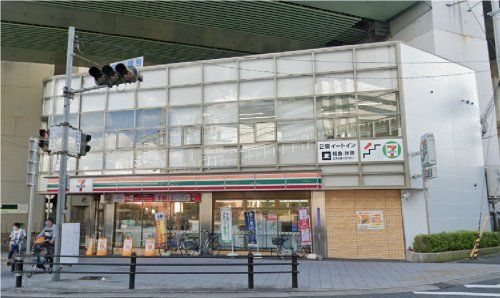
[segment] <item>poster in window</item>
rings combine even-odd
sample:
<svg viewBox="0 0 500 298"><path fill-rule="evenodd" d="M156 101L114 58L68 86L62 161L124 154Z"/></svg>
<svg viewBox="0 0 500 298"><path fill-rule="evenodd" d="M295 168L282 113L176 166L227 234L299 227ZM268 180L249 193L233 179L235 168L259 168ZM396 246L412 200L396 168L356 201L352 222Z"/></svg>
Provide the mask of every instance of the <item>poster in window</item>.
<svg viewBox="0 0 500 298"><path fill-rule="evenodd" d="M379 210L380 211L356 211L357 221L357 228L360 230L379 230L384 229L384 227L383 212Z"/></svg>
<svg viewBox="0 0 500 298"><path fill-rule="evenodd" d="M157 212L159 213L155 213L155 219L157 242L159 246L159 247L163 247L165 245L166 241L166 216L164 212Z"/></svg>

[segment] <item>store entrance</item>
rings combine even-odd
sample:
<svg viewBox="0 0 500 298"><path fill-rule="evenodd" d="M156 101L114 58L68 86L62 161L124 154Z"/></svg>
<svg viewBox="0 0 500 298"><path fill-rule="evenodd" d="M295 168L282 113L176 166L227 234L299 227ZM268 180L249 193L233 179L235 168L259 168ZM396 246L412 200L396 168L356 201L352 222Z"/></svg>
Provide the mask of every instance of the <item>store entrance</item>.
<svg viewBox="0 0 500 298"><path fill-rule="evenodd" d="M237 250L271 250L276 247L272 241L273 238L282 236L285 240L284 245L286 249L295 249L300 241L299 228L299 208L308 208L310 205L310 192L296 191L287 191L285 192L235 192L213 193L214 204L213 217L213 231L220 235L221 223L221 208L231 207L232 221L232 234L233 244L229 241L221 242L222 249L232 249L231 245ZM257 243L249 245L245 225L245 212L253 211L255 215L256 231Z"/></svg>

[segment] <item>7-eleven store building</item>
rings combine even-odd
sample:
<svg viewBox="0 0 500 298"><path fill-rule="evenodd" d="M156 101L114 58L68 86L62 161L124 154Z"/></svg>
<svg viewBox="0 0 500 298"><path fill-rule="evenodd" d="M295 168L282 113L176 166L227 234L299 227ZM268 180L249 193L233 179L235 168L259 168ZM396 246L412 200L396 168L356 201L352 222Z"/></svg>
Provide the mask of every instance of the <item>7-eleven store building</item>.
<svg viewBox="0 0 500 298"><path fill-rule="evenodd" d="M464 105L464 99L474 103L478 100L474 73L469 69L398 42L386 42L154 66L141 69L144 81L119 90L102 89L76 96L71 103L70 123L92 137L90 152L79 159L68 159L70 181L66 220L81 223L81 237L100 234L110 240L110 249L121 250L124 237L132 237L135 248L142 248L146 239L156 236L155 214L164 213L169 231L176 234L189 233L200 238L203 230L221 232L221 208L231 207L232 243L237 250L249 250L245 232L245 212L255 211L257 243L260 250L273 249L271 238L281 235L287 238L285 246L294 247L299 231L299 212L307 208L313 251L326 257L405 259L405 248L411 247L416 234L477 229L479 209L488 214L484 185L484 173L478 104ZM43 126L48 127L61 122L64 76L46 79L43 100ZM420 147L421 137L430 133L435 137L439 176L427 184L423 180ZM55 194L57 187L58 157L45 154L41 155L39 191L44 194ZM85 74L73 77L72 88L94 86L93 79Z"/></svg>

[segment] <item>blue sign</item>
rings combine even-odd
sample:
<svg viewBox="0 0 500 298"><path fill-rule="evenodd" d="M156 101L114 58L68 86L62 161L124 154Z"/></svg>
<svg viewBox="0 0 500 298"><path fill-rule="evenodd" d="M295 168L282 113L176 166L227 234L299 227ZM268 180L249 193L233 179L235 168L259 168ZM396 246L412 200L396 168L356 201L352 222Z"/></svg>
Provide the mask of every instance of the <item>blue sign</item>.
<svg viewBox="0 0 500 298"><path fill-rule="evenodd" d="M118 63L122 63L130 67L143 67L144 65L143 66L144 57L135 57L137 58L133 58L117 62L111 63L110 66L114 68Z"/></svg>
<svg viewBox="0 0 500 298"><path fill-rule="evenodd" d="M245 212L245 229L246 231L248 244L257 244L256 233L256 229L255 212L253 211L247 211L249 212Z"/></svg>

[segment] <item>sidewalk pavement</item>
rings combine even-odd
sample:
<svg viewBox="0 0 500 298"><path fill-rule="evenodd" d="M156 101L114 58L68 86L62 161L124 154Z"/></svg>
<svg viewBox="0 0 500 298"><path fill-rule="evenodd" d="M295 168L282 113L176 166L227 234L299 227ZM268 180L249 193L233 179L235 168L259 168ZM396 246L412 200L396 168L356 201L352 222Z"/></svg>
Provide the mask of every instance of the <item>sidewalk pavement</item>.
<svg viewBox="0 0 500 298"><path fill-rule="evenodd" d="M432 284L487 275L500 275L500 264L448 263L414 263L387 261L299 260L299 291L321 290L352 290L405 288ZM61 274L62 282L53 282L50 274L39 274L29 278L23 277L23 289L19 292L15 288L15 279L2 259L2 296L24 293L51 293L56 294L85 293L128 292L128 275L92 274ZM144 274L136 276L135 291L156 292L204 291L208 293L215 291L238 291L247 289L247 274L208 274L186 275L179 274L161 275ZM255 290L260 291L291 291L291 274L255 274ZM234 266L218 267L214 266L200 267L193 266L179 267L144 267L138 266L136 271L165 271L176 272L185 271L208 272L229 271L234 272L247 270L246 266ZM138 258L138 264L153 264L184 263L188 265L196 263L242 263L246 265L246 259L203 259L191 258L187 259L171 258L152 259ZM116 261L127 265L129 260L91 258L79 261L103 264L99 266L75 266L63 269L69 271L128 271L128 266L105 265ZM291 271L291 266L270 265L268 266L255 266L255 271ZM255 259L255 263L270 262L279 263L283 261L263 259ZM84 280L80 279L88 276L100 276L104 279L94 280Z"/></svg>

